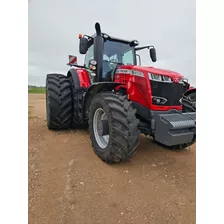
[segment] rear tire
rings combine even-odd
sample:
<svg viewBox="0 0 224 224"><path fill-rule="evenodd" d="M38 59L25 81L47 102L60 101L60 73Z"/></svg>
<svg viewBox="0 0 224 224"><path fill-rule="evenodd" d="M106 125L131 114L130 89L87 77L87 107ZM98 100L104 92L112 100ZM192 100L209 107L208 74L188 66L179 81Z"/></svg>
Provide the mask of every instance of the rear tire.
<svg viewBox="0 0 224 224"><path fill-rule="evenodd" d="M67 129L71 127L72 115L72 99L70 85L69 81L67 77L61 74L48 74L46 78L46 105L47 121L47 125L49 129L59 130L63 129Z"/></svg>
<svg viewBox="0 0 224 224"><path fill-rule="evenodd" d="M138 129L139 120L135 117L136 110L131 106L131 102L127 100L126 96L117 95L113 93L109 92L104 92L102 93L98 93L91 101L89 112L89 129L91 142L95 152L104 162L109 163L118 163L122 161L127 160L136 150L139 143L139 138L140 132ZM94 131L94 115L98 110L104 111L106 115L108 122L109 139L107 145L102 149L97 141L97 137Z"/></svg>

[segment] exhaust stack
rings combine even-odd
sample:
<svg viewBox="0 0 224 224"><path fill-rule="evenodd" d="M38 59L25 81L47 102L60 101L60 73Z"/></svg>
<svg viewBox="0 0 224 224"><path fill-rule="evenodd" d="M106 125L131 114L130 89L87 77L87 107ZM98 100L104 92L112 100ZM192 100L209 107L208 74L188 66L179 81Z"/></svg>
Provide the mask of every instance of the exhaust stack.
<svg viewBox="0 0 224 224"><path fill-rule="evenodd" d="M98 22L95 24L96 36L94 38L94 59L95 59L97 63L96 70L96 74L94 82L101 82L102 80L102 66L103 58L104 44L104 40L102 36L100 24Z"/></svg>
<svg viewBox="0 0 224 224"><path fill-rule="evenodd" d="M101 28L99 23L97 22L95 25L96 34L97 36L101 36L102 32L101 34Z"/></svg>

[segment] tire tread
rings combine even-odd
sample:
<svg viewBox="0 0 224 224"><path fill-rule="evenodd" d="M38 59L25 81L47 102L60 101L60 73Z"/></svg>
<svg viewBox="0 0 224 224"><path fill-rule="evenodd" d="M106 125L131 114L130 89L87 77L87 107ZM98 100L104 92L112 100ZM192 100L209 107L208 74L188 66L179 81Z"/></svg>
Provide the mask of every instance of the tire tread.
<svg viewBox="0 0 224 224"><path fill-rule="evenodd" d="M65 76L61 74L48 74L46 78L46 98L47 120L47 124L49 129L59 130L71 128L72 110L72 103L71 90L68 78Z"/></svg>

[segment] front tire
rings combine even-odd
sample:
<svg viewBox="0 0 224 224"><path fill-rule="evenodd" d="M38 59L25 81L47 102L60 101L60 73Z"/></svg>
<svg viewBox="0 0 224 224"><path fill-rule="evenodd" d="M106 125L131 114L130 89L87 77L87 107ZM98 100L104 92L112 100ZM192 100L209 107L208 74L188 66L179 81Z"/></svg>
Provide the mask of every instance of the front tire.
<svg viewBox="0 0 224 224"><path fill-rule="evenodd" d="M72 98L70 85L69 81L67 77L61 74L48 74L46 78L46 107L47 125L49 129L59 130L63 129L67 129L71 127L72 117Z"/></svg>
<svg viewBox="0 0 224 224"><path fill-rule="evenodd" d="M99 93L91 100L89 111L89 129L91 141L95 152L104 162L109 163L118 163L122 161L127 160L136 150L139 143L139 138L140 132L138 129L139 120L135 117L136 110L131 106L131 102L127 100L127 97L115 94L111 92L105 92ZM96 120L100 120L97 124ZM101 117L101 120L98 119Z"/></svg>

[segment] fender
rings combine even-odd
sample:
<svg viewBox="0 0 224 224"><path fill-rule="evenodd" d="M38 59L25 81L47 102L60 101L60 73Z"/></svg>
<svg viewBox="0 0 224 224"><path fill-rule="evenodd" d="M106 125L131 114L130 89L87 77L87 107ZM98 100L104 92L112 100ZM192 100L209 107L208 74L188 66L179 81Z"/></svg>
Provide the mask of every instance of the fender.
<svg viewBox="0 0 224 224"><path fill-rule="evenodd" d="M69 70L67 74L67 77L72 77L75 87L76 88L78 88L76 89L80 88L80 82L78 74L76 70L76 69L73 68Z"/></svg>
<svg viewBox="0 0 224 224"><path fill-rule="evenodd" d="M72 76L73 82L75 83L75 87L76 89L80 88L87 89L91 84L88 73L85 68L81 68L75 69L73 68L68 71L67 76L70 77Z"/></svg>
<svg viewBox="0 0 224 224"><path fill-rule="evenodd" d="M122 83L114 82L95 82L97 83L93 83L88 89L85 95L84 104L84 111L86 111L86 116L88 113L88 106L92 97L103 90L104 91L110 91L114 90L117 86L122 85Z"/></svg>
<svg viewBox="0 0 224 224"><path fill-rule="evenodd" d="M182 95L186 97L187 96L190 94L195 93L196 95L196 88L193 88L191 87Z"/></svg>

